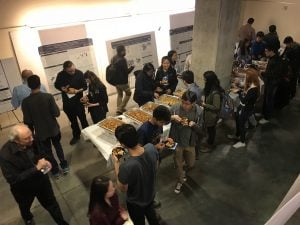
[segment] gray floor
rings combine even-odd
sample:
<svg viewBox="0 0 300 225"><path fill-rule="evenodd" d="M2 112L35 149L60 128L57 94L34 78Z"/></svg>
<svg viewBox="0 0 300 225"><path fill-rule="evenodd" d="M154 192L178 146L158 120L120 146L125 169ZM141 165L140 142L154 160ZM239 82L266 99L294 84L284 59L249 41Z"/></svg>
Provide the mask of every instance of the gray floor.
<svg viewBox="0 0 300 225"><path fill-rule="evenodd" d="M226 139L226 134L232 132L233 122L227 122L219 126L217 132L217 148L211 153L201 155L200 160L196 161L196 168L190 172L182 193L177 196L173 191L175 185L176 173L173 167L172 156L164 159L159 169L158 196L162 203L162 207L158 210L162 218L170 225L184 224L191 225L260 225L265 223L280 203L300 171L300 134L298 130L300 126L300 93L297 98L293 100L291 104L276 114L276 118L270 123L249 132L247 148L237 149L230 147L233 143ZM93 146L90 142L82 141L74 147L68 144L71 134L70 127L62 127L63 138L62 143L71 168L70 174L57 180L52 180L53 188L66 219L73 225L83 225L88 224L86 213L89 195L89 185L92 178L97 175L102 174L113 177L112 171L106 168L106 161ZM9 187L0 173L0 225L23 225L17 206L10 193ZM50 225L54 223L46 211L35 200L32 210L37 224ZM299 213L289 221L289 225L299 224L300 219ZM121 194L121 199L125 198Z"/></svg>

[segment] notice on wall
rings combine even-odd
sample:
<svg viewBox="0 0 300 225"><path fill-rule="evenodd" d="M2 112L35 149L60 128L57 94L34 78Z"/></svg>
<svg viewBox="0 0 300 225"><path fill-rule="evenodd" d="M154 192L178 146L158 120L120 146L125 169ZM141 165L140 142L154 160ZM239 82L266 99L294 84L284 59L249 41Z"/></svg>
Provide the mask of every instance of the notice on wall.
<svg viewBox="0 0 300 225"><path fill-rule="evenodd" d="M178 56L177 65L177 72L181 73L184 69L184 65L186 57L190 54L192 53L192 40L193 30L193 26L191 25L192 26L188 26L172 29L170 30L171 48L171 49L176 50Z"/></svg>
<svg viewBox="0 0 300 225"><path fill-rule="evenodd" d="M4 70L3 63L4 62L0 61L0 113L8 112L9 111L13 110L13 106L11 104L11 98L12 96L9 84L7 78L6 71Z"/></svg>
<svg viewBox="0 0 300 225"><path fill-rule="evenodd" d="M121 45L125 46L126 50L126 58L129 66L133 65L135 66L134 71L138 70L142 70L144 64L148 63L152 63L156 69L158 65L157 50L156 48L155 33L153 32L146 33L127 37L114 40L107 41L106 45L107 45L108 58L111 59L116 53L116 48ZM130 87L134 87L135 83L135 78L131 72L129 79Z"/></svg>
<svg viewBox="0 0 300 225"><path fill-rule="evenodd" d="M57 74L63 69L63 63L68 60L73 62L77 69L81 70L83 73L88 70L92 71L98 74L97 66L93 47L93 43L92 39L88 38L83 39L70 41L59 43L52 44L41 46L38 48L42 63L44 68L48 83L49 87L49 92L56 96L61 92L54 87L54 83L56 79Z"/></svg>

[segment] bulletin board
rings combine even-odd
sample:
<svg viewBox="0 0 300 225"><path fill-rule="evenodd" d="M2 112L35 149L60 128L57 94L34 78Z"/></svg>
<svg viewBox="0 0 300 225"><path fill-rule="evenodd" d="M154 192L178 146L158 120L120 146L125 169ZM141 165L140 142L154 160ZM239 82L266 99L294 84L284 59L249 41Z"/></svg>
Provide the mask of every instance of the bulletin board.
<svg viewBox="0 0 300 225"><path fill-rule="evenodd" d="M194 18L194 11L192 12L182 13L180 14L170 15L170 35L171 49L176 50L178 57L177 68L176 68L178 73L179 73L183 72L185 60L188 55L192 53L192 42Z"/></svg>
<svg viewBox="0 0 300 225"><path fill-rule="evenodd" d="M129 36L113 40L108 41L106 42L108 57L110 60L116 53L116 48L121 45L125 46L126 50L126 58L129 66L134 64L135 68L134 71L138 70L142 70L144 64L148 63L152 63L156 69L158 65L157 48L156 49L155 32L148 32L150 33L136 34L138 35ZM129 76L129 83L131 88L134 88L135 84L135 78L132 72Z"/></svg>

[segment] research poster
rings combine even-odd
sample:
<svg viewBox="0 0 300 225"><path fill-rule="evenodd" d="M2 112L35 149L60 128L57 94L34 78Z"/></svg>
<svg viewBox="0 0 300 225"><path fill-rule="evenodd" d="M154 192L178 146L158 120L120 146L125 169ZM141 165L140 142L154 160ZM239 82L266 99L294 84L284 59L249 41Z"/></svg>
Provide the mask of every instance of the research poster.
<svg viewBox="0 0 300 225"><path fill-rule="evenodd" d="M146 33L130 36L124 37L119 39L111 40L106 42L109 61L116 53L117 46L121 45L125 46L126 50L126 58L129 66L133 65L135 66L134 70L129 76L129 81L130 87L134 88L135 82L135 78L133 74L134 71L138 70L142 70L144 63L152 63L156 69L158 67L157 48L156 50L155 32Z"/></svg>
<svg viewBox="0 0 300 225"><path fill-rule="evenodd" d="M0 63L0 113L4 113L13 110L13 106L11 104L11 100L12 94L10 88L9 81L8 83L6 72L3 66L3 62L1 60Z"/></svg>

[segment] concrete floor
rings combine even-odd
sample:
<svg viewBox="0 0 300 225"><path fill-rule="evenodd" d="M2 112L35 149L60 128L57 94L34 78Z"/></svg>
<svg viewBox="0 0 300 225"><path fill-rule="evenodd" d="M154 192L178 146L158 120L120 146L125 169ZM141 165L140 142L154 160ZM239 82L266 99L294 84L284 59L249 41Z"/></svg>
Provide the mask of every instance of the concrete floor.
<svg viewBox="0 0 300 225"><path fill-rule="evenodd" d="M188 182L184 185L182 194L177 195L173 192L175 184L176 174L171 157L164 159L159 169L158 188L158 196L162 203L159 212L167 224L172 225L251 225L262 225L269 219L282 200L299 173L300 169L300 134L299 130L300 124L300 95L298 90L298 95L289 106L278 112L270 124L260 126L249 132L247 148L237 149L230 147L233 143L226 138L226 134L231 133L233 129L233 121L219 125L217 132L217 147L212 153L202 154L196 164L195 169L188 174ZM114 177L112 171L106 167L106 161L92 144L82 140L75 146L68 145L71 135L70 126L64 125L62 129L63 138L62 142L68 162L69 161L71 170L69 175L62 177L58 180L52 180L53 188L66 220L72 225L88 225L88 219L86 215L89 198L89 185L93 177L100 174ZM10 193L8 185L0 172L0 225L23 225L17 206ZM35 201L32 207L32 211L35 217L36 223L42 225L50 225L54 224L48 213ZM289 225L299 224L300 218L299 213L289 221ZM0 138L1 144L5 142L6 130L2 130ZM121 200L124 201L124 195L120 195ZM134 105L131 101L130 106Z"/></svg>

